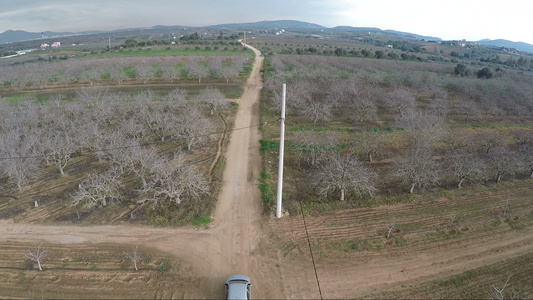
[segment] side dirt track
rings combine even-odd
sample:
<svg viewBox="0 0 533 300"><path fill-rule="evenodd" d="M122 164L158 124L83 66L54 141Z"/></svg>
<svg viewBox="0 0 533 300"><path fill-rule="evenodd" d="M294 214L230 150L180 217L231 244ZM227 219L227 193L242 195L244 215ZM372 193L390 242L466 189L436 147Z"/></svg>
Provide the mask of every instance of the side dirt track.
<svg viewBox="0 0 533 300"><path fill-rule="evenodd" d="M0 220L0 297L43 298L155 298L159 299L186 298L223 298L223 282L229 274L240 273L248 275L253 280L252 298L263 299L317 298L398 297L424 297L424 295L402 292L404 286L419 286L433 281L444 280L466 271L523 257L530 258L533 251L533 228L528 220L517 230L504 221L489 231L484 227L492 221L471 224L466 228L454 227L440 235L436 232L409 234L394 233L394 240L381 237L385 225L371 220L386 220L388 216L397 215L397 221L424 223L427 228L442 226L446 221L423 216L418 219L402 219L411 208L402 205L344 211L333 216L321 217L306 216L311 245L307 244L306 232L301 216L278 219L262 216L259 192L257 188L261 162L259 154L258 110L260 90L262 86L260 71L263 61L258 50L250 47L257 54L253 70L240 99L234 128L250 128L233 132L228 145L223 185L214 214L214 223L207 229L183 228L157 228L142 226L55 226L15 223L9 220ZM44 271L26 270L22 249L45 242L50 248L50 256L43 260ZM135 272L119 254L140 243L139 250L148 257L140 265L140 270ZM460 201L482 202L482 197L473 196ZM449 203L440 202L434 203L435 207L446 207ZM481 283L487 290L492 282L486 281ZM533 290L526 290L522 296L533 295ZM315 260L316 272L313 268L310 249ZM533 188L524 188L525 195L531 192ZM532 219L529 213L520 219ZM533 266L531 261L526 260L525 265ZM169 258L177 264L166 263ZM524 209L531 208L525 201ZM166 269L179 270L170 273Z"/></svg>

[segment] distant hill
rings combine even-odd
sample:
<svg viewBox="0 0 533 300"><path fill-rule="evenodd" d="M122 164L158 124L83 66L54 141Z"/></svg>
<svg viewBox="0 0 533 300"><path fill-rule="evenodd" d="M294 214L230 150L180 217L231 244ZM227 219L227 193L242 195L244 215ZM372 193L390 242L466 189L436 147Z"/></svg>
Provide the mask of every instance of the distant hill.
<svg viewBox="0 0 533 300"><path fill-rule="evenodd" d="M277 20L275 21L264 21L244 23L237 23L213 25L204 27L210 28L225 29L223 28L234 29L256 29L260 30L267 29L282 29L305 30L332 30L354 32L362 32L387 36L432 41L442 41L437 37L425 36L412 33L403 32L392 30L384 30L373 27L362 27L340 26L329 28L317 24L294 20ZM42 33L29 32L20 30L8 30L0 34L0 44L41 39ZM483 45L509 48L513 48L519 51L523 51L533 53L533 45L521 42L514 42L502 39L494 40L485 39L476 42ZM42 34L47 39L65 36L79 35L99 33L105 33L105 31L92 31L76 33L68 32L53 32L47 31ZM178 29L191 28L191 26L181 26L175 25L171 26L157 25L149 29L159 30ZM113 32L130 31L135 29L130 28L110 31L106 32Z"/></svg>
<svg viewBox="0 0 533 300"><path fill-rule="evenodd" d="M528 53L533 53L533 45L522 42L514 42L507 40L502 39L492 40L488 39L484 39L476 42L483 45L484 45L509 48L513 48L519 51L530 52Z"/></svg>
<svg viewBox="0 0 533 300"><path fill-rule="evenodd" d="M293 29L326 29L326 27L317 24L299 21L293 20L279 20L275 21L263 21L247 23L242 23L222 24L218 25L208 26L206 27L215 28L234 28L267 29L277 28L284 29L290 28Z"/></svg>
<svg viewBox="0 0 533 300"><path fill-rule="evenodd" d="M354 32L368 32L372 34L378 34L397 37L415 39L421 40L422 39L430 41L441 41L441 39L437 37L425 36L420 35L411 33L397 31L391 30L383 30L378 28L370 27L360 27L342 26L338 26L331 29L340 30Z"/></svg>
<svg viewBox="0 0 533 300"><path fill-rule="evenodd" d="M21 30L8 30L0 34L0 44L25 41L41 39L42 36L45 39L56 38L60 37L76 35L89 34L99 33L101 31L95 31L75 33L69 32L56 32L46 31L42 33L30 32L25 31Z"/></svg>

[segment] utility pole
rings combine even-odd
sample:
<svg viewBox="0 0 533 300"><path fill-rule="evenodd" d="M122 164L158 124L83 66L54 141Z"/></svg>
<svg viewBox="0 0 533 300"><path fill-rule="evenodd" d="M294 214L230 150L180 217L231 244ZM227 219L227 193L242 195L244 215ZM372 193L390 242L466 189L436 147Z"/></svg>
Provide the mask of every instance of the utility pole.
<svg viewBox="0 0 533 300"><path fill-rule="evenodd" d="M280 126L280 140L279 155L278 178L277 190L276 211L276 217L281 219L282 207L282 194L283 172L284 148L285 121L286 92L286 85L284 82L282 90L282 96Z"/></svg>
<svg viewBox="0 0 533 300"><path fill-rule="evenodd" d="M244 42L246 45L246 29L244 29Z"/></svg>

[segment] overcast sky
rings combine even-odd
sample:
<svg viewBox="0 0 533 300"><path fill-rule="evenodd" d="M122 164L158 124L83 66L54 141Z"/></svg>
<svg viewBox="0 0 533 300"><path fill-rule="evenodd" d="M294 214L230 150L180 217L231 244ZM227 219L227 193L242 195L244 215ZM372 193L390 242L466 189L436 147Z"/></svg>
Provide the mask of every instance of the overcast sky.
<svg viewBox="0 0 533 300"><path fill-rule="evenodd" d="M485 38L527 42L533 44L532 21L533 1L529 0L387 0L0 0L0 33L9 29L35 32L48 31L61 31L76 32L94 30L110 30L137 27L150 27L154 25L175 25L198 26L271 20L296 20L314 23L328 27L332 27L341 25L359 27L376 27L382 29L389 29L449 39L481 40Z"/></svg>

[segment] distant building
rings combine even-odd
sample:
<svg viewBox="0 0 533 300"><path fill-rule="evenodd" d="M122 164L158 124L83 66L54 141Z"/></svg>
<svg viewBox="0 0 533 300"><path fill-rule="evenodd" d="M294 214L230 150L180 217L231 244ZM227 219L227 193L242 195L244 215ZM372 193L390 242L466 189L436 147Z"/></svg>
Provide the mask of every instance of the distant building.
<svg viewBox="0 0 533 300"><path fill-rule="evenodd" d="M59 42L55 42L50 46L53 48L57 48L61 47L61 43Z"/></svg>
<svg viewBox="0 0 533 300"><path fill-rule="evenodd" d="M44 43L42 44L41 44L40 48L43 49L49 48L51 46L48 44Z"/></svg>

